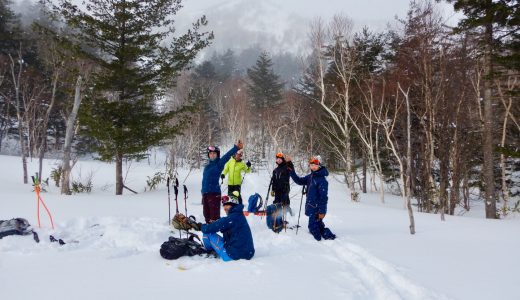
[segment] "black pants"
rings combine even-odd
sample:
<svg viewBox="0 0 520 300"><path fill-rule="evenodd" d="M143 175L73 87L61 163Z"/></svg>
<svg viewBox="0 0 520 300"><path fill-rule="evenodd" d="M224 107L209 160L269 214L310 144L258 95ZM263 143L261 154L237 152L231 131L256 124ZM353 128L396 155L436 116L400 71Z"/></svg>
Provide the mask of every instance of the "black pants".
<svg viewBox="0 0 520 300"><path fill-rule="evenodd" d="M290 201L289 194L287 193L275 193L275 198L273 202L274 204L279 203L280 203L285 206L288 205L290 205Z"/></svg>
<svg viewBox="0 0 520 300"><path fill-rule="evenodd" d="M244 204L242 202L241 185L228 185L228 196L231 196L232 194L232 192L237 191L239 192L239 197L238 199L240 204Z"/></svg>

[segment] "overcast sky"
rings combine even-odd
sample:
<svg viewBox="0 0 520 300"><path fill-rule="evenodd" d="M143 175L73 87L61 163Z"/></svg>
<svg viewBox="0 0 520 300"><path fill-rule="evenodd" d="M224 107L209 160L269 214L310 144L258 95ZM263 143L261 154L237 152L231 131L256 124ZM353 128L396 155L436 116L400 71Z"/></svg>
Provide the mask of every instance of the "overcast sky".
<svg viewBox="0 0 520 300"><path fill-rule="evenodd" d="M202 15L207 15L209 22L209 29L214 31L215 39L212 48L221 51L228 48L239 50L255 43L261 44L272 51L281 51L286 50L296 53L302 52L306 38L309 22L318 16L326 21L331 19L333 15L341 13L350 17L354 22L356 30L366 26L376 31L384 29L390 24L395 24L395 17L405 18L409 5L410 0L250 0L183 0L184 8L179 11L178 16L179 29L184 29L191 21ZM453 12L452 6L441 2L440 7L443 13L451 22L455 23L457 18Z"/></svg>
<svg viewBox="0 0 520 300"><path fill-rule="evenodd" d="M238 51L257 43L263 48L272 52L280 52L287 51L297 54L303 54L305 47L309 22L320 16L324 21L330 20L335 14L344 14L352 19L356 30L362 29L365 25L374 31L384 30L389 24L395 24L396 16L404 18L408 9L410 0L182 0L183 7L178 13L176 19L177 33L183 33L189 28L191 23L201 16L206 15L209 21L208 30L213 30L215 38L210 49L204 52L223 51L229 48ZM452 6L443 2L438 5L450 24L455 24L458 16L453 13ZM13 0L17 4L23 6L24 1L34 2L37 0ZM83 0L72 0L79 4Z"/></svg>

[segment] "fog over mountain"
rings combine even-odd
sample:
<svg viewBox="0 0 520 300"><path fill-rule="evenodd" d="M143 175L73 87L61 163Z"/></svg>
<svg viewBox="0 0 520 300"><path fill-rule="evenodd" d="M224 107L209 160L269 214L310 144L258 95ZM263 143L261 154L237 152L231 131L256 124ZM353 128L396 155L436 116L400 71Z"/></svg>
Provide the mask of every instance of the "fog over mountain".
<svg viewBox="0 0 520 300"><path fill-rule="evenodd" d="M263 48L273 53L289 52L298 56L304 52L309 24L313 19L319 17L326 21L331 19L336 14L343 14L352 18L356 31L366 26L375 31L383 30L390 24L395 24L395 16L405 18L410 0L328 0L322 1L304 0L184 0L176 18L176 27L179 33L185 32L191 25L193 21L203 15L207 16L209 23L207 29L214 31L215 39L210 47L202 53L206 57L215 51L222 52L229 48L238 53L252 46ZM34 10L30 9L32 0L13 0L17 10L28 17L34 16ZM456 18L450 5L442 3L444 14L455 24Z"/></svg>
<svg viewBox="0 0 520 300"><path fill-rule="evenodd" d="M209 29L215 32L215 40L211 49L221 51L230 48L236 50L241 50L255 44L259 44L273 52L283 52L288 51L295 54L303 53L309 27L309 22L318 17L328 21L336 14L342 14L352 18L356 30L366 26L375 31L383 30L390 24L395 23L395 17L405 18L409 4L409 0L328 0L324 1L302 0L264 0L260 1L248 0L187 0L183 2L184 8L179 12L178 19L179 29L186 28L190 21L202 15L207 15L209 22ZM444 14L454 20L452 7L443 3Z"/></svg>

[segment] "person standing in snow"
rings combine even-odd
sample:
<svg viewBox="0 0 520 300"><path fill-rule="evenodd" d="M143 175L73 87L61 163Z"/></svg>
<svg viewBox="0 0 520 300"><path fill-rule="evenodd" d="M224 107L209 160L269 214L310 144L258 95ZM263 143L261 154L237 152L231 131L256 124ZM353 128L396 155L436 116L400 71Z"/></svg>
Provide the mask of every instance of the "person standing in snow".
<svg viewBox="0 0 520 300"><path fill-rule="evenodd" d="M309 217L308 229L315 239L319 241L323 238L332 240L336 238L329 228L326 228L323 220L325 217L327 212L328 192L328 182L325 177L329 175L328 170L321 163L321 156L312 156L309 161L309 166L311 173L303 177L299 177L295 172L293 167L289 174L295 183L299 185L307 185L307 190L305 208L305 215ZM287 161L290 162L292 158L286 157Z"/></svg>
<svg viewBox="0 0 520 300"><path fill-rule="evenodd" d="M242 202L241 192L242 176L242 171L248 174L251 170L251 164L248 160L246 164L242 160L243 150L238 150L236 154L225 164L224 169L221 175L222 181L229 172L228 181L228 194L232 194L232 192L237 191L241 194L238 199L240 205Z"/></svg>
<svg viewBox="0 0 520 300"><path fill-rule="evenodd" d="M239 150L243 148L243 143L239 140L235 146L220 158L220 148L213 146L207 147L208 158L208 162L205 166L203 172L201 194L202 192L203 213L206 223L210 223L219 219L220 215L221 191L219 183L219 178L226 162Z"/></svg>
<svg viewBox="0 0 520 300"><path fill-rule="evenodd" d="M290 190L290 179L289 172L294 169L292 161L286 162L284 154L280 152L276 154L276 161L277 167L273 171L271 182L271 196L274 196L275 198L273 202L275 204L279 203L283 206L289 206L290 204L289 194Z"/></svg>
<svg viewBox="0 0 520 300"><path fill-rule="evenodd" d="M198 223L189 218L181 214L176 214L174 225L178 229L193 229L198 231L202 231L204 248L208 251L214 250L222 260L227 261L243 259L249 260L253 257L255 252L251 230L243 213L244 206L238 203L238 198L235 196L229 197L223 195L222 202L227 216L219 219L209 224L204 224ZM223 237L216 233L220 231L223 233Z"/></svg>

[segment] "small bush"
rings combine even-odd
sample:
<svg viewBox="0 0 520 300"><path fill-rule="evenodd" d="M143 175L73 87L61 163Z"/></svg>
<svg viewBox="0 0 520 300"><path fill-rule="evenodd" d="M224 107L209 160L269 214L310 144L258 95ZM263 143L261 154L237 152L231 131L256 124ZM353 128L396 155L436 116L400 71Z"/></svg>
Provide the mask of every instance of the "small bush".
<svg viewBox="0 0 520 300"><path fill-rule="evenodd" d="M76 194L79 193L89 193L92 191L93 185L92 181L93 177L93 173L90 173L87 177L84 182L82 182L81 177L77 180L72 179L71 186L71 191Z"/></svg>
<svg viewBox="0 0 520 300"><path fill-rule="evenodd" d="M145 188L145 191L149 191L154 190L162 183L166 180L167 176L167 174L162 172L157 172L151 177L147 176L147 182L146 180L147 188Z"/></svg>
<svg viewBox="0 0 520 300"><path fill-rule="evenodd" d="M53 168L51 171L50 176L55 183L55 186L58 188L60 183L63 170L61 166L57 167L59 168Z"/></svg>
<svg viewBox="0 0 520 300"><path fill-rule="evenodd" d="M89 193L93 190L92 189L93 186L91 181L89 181L84 184L82 182L76 181L72 181L71 186L72 186L71 191L76 194L79 193Z"/></svg>

